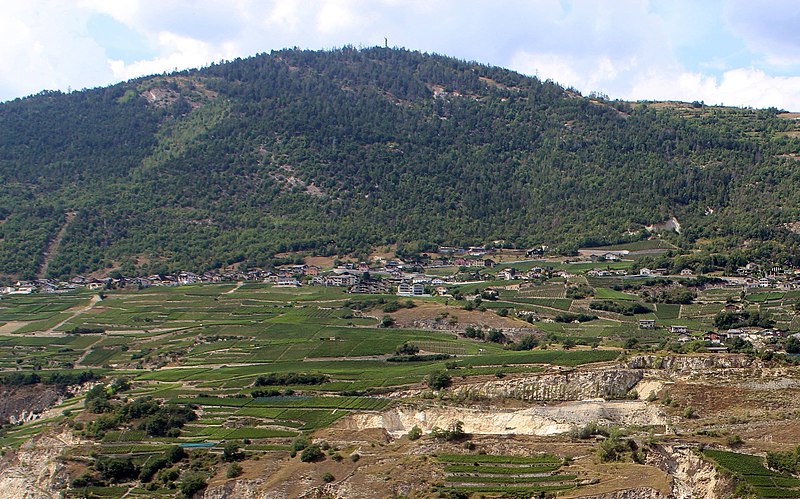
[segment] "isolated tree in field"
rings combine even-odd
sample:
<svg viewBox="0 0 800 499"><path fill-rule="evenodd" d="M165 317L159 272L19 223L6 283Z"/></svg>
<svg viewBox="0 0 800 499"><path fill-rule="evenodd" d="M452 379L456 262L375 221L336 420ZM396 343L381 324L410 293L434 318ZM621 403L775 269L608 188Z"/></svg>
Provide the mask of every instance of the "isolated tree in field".
<svg viewBox="0 0 800 499"><path fill-rule="evenodd" d="M397 347L395 351L396 355L413 355L417 354L420 350L418 346L412 343L406 342L401 345Z"/></svg>
<svg viewBox="0 0 800 499"><path fill-rule="evenodd" d="M442 371L436 371L429 374L426 380L429 387L436 390L442 389L446 388L451 385L452 381L450 376L446 372Z"/></svg>

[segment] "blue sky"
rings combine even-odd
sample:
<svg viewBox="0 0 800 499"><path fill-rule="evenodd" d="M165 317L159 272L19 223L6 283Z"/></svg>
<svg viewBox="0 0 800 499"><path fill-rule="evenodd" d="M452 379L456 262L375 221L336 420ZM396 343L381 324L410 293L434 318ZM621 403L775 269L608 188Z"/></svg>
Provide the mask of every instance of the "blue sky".
<svg viewBox="0 0 800 499"><path fill-rule="evenodd" d="M0 100L7 100L49 89L69 90L98 86L145 75L206 65L210 63L293 46L316 49L350 45L361 46L382 45L387 36L389 45L442 54L504 67L558 82L587 94L598 91L614 98L633 100L700 100L710 104L781 108L800 112L800 0L527 0L523 1L421 0L30 0L5 4L0 22Z"/></svg>

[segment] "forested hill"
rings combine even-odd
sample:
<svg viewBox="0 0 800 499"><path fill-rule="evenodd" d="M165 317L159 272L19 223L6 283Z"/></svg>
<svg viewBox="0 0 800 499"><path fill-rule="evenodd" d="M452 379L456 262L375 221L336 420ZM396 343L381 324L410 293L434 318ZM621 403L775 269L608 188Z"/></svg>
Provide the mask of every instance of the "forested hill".
<svg viewBox="0 0 800 499"><path fill-rule="evenodd" d="M368 251L372 247L395 243L410 251L438 244L474 244L501 238L520 247L544 243L568 253L583 244L619 241L627 233L675 215L684 229L677 242L687 244L700 238L731 247L747 241L773 241L775 247L790 249L797 239L783 224L800 220L799 122L778 116L778 110L745 110L694 105L672 106L633 104L586 97L558 85L497 68L403 50L346 48L323 52L287 50L173 74L144 78L104 88L70 93L48 92L0 105L0 274L27 278L43 272L57 277L119 267L125 273L208 269L235 263L262 265L282 251L306 251L325 254Z"/></svg>

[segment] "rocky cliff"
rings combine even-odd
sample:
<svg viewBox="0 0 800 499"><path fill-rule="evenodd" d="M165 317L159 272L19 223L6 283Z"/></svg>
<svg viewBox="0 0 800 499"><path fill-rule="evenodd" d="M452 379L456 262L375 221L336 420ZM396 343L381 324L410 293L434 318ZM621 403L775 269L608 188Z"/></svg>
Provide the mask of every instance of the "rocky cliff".
<svg viewBox="0 0 800 499"><path fill-rule="evenodd" d="M16 387L0 387L0 423L27 421L36 418L38 414L42 413L59 401L61 396L57 390L50 386L39 384Z"/></svg>
<svg viewBox="0 0 800 499"><path fill-rule="evenodd" d="M727 354L720 355L686 355L666 356L650 355L634 356L627 360L627 367L631 369L658 369L672 371L742 368L750 368L763 367L763 361L745 355Z"/></svg>
<svg viewBox="0 0 800 499"><path fill-rule="evenodd" d="M658 407L639 401L615 401L590 400L577 402L566 402L554 405L538 406L517 410L491 409L487 410L445 406L424 408L400 407L377 414L356 414L346 421L353 429L383 428L394 437L401 437L416 425L424 432L430 432L434 427L447 428L458 420L462 423L465 432L476 434L517 435L535 435L544 436L567 432L573 427L582 426L589 422L597 422L603 424L628 425L635 426L664 425L668 422Z"/></svg>
<svg viewBox="0 0 800 499"><path fill-rule="evenodd" d="M64 431L58 434L45 433L25 443L15 452L11 452L4 456L0 468L0 495L5 499L48 499L59 497L60 491L66 486L68 478L64 464L59 461L58 456L67 448L81 442L68 431Z"/></svg>
<svg viewBox="0 0 800 499"><path fill-rule="evenodd" d="M655 445L647 455L646 463L655 466L669 474L671 478L672 492L669 499L724 499L732 496L734 486L731 480L718 473L712 464L705 461L694 451L689 447L681 445Z"/></svg>
<svg viewBox="0 0 800 499"><path fill-rule="evenodd" d="M541 374L507 380L494 380L483 383L467 385L454 389L454 394L478 396L488 398L510 398L527 401L572 401L590 399L622 399L627 397L628 392L644 377L640 367L635 369L619 369L591 370Z"/></svg>

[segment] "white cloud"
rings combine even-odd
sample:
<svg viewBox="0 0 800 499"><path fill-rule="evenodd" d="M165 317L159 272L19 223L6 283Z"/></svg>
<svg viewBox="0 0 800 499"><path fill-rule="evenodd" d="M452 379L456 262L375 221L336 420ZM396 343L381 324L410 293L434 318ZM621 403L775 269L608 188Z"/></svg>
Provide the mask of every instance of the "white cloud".
<svg viewBox="0 0 800 499"><path fill-rule="evenodd" d="M43 89L54 89L81 88L109 82L113 76L105 65L104 51L85 32L87 15L62 2L49 0L31 6L25 3L12 3L5 6L0 21L0 41L0 99L6 99L38 92Z"/></svg>
<svg viewBox="0 0 800 499"><path fill-rule="evenodd" d="M123 61L109 60L109 64L113 71L116 78L120 80L127 80L138 76L154 74L192 67L200 67L212 62L235 57L230 53L226 53L224 46L216 46L202 41L168 32L163 32L158 35L158 42L160 51L163 55L153 59L137 61L127 65Z"/></svg>
<svg viewBox="0 0 800 499"><path fill-rule="evenodd" d="M292 0L283 0L275 3L267 18L269 24L279 27L284 26L288 31L293 32L297 31L301 20L302 5L298 1Z"/></svg>
<svg viewBox="0 0 800 499"><path fill-rule="evenodd" d="M525 52L519 52L512 57L511 63L511 67L522 73L538 77L543 80L551 80L566 85L576 85L585 88L587 82L583 77L580 71L576 67L575 60L567 58L560 54L544 53L532 54Z"/></svg>
<svg viewBox="0 0 800 499"><path fill-rule="evenodd" d="M760 108L775 107L792 111L800 111L800 76L787 77L779 76L770 76L760 69L748 68L739 68L724 72L720 79L697 73L683 73L679 75L659 74L643 78L632 87L627 98L635 100L662 100L703 101L708 104L720 104Z"/></svg>
<svg viewBox="0 0 800 499"><path fill-rule="evenodd" d="M750 49L763 55L767 64L778 66L790 66L800 64L800 3L795 0L773 0L758 2L747 0L727 0L724 11L725 17L731 30L743 38Z"/></svg>
<svg viewBox="0 0 800 499"><path fill-rule="evenodd" d="M345 0L328 0L323 3L316 16L316 25L319 32L326 35L333 35L345 31L349 31L365 23L361 13L357 12L353 1Z"/></svg>

